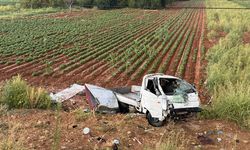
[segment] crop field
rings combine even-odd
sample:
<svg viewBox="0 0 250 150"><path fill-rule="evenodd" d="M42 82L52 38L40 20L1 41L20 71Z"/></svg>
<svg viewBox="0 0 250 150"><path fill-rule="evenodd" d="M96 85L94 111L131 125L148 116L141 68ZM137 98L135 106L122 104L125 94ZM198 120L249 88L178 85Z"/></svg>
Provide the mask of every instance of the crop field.
<svg viewBox="0 0 250 150"><path fill-rule="evenodd" d="M105 86L115 86L135 84L140 84L143 75L156 72L160 72L181 77L199 86L202 81L202 66L206 52L204 46L204 26L205 10L199 9L180 9L158 10L147 10L129 9L127 8L107 11L103 10L86 10L78 12L55 14L41 17L33 17L18 19L2 19L0 23L0 80L5 80L17 74L21 74L24 78L29 79L29 82L41 85L55 85L65 86L74 83L93 83ZM195 6L203 6L203 2L196 2Z"/></svg>
<svg viewBox="0 0 250 150"><path fill-rule="evenodd" d="M77 3L71 7L51 5L43 6L40 0L33 0L39 2L36 8L30 7L30 1L27 6L22 6L19 0L0 0L0 149L117 149L173 149L240 149L244 150L250 148L250 100L250 1L246 0L179 0L165 0L165 2L172 2L156 9L147 4L157 1L131 0L126 2L145 2L135 7L126 4L124 8L112 7L115 3L103 10L95 3L103 0L92 0L93 8L84 8ZM195 85L198 90L202 111L195 115L184 115L166 118L163 126L158 128L151 126L143 113L137 113L132 110L128 113L102 114L92 110L84 94L79 94L56 105L51 98L52 93L57 93L75 83L83 85L88 83L107 88L135 85L141 85L143 76L151 73L162 73L180 77ZM83 133L85 129L91 129L88 134ZM187 94L181 94L185 99ZM117 140L120 144L114 144Z"/></svg>

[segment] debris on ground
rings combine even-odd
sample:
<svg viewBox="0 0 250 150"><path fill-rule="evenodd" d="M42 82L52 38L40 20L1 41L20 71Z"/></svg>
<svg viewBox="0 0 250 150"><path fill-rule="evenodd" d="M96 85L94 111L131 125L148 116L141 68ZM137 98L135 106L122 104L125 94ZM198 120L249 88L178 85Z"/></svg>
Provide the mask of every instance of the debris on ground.
<svg viewBox="0 0 250 150"><path fill-rule="evenodd" d="M117 99L113 91L100 87L93 85L89 84L85 84L85 88L86 98L88 102L92 109L93 109L96 111L104 113L116 113L119 109L119 107Z"/></svg>
<svg viewBox="0 0 250 150"><path fill-rule="evenodd" d="M105 143L106 141L107 140L102 137L97 137L97 141L100 143Z"/></svg>
<svg viewBox="0 0 250 150"><path fill-rule="evenodd" d="M118 139L114 139L113 142L112 149L114 150L118 150L119 149L118 146L120 145L120 141Z"/></svg>
<svg viewBox="0 0 250 150"><path fill-rule="evenodd" d="M119 145L120 143L121 142L117 139L114 139L113 142L113 144Z"/></svg>
<svg viewBox="0 0 250 150"><path fill-rule="evenodd" d="M83 130L83 134L86 135L90 133L90 129L87 127L86 126Z"/></svg>
<svg viewBox="0 0 250 150"><path fill-rule="evenodd" d="M221 138L217 138L217 141L220 142L223 140Z"/></svg>
<svg viewBox="0 0 250 150"><path fill-rule="evenodd" d="M214 144L214 140L211 138L207 136L203 135L198 135L197 138L202 145L206 145L210 144L210 145Z"/></svg>
<svg viewBox="0 0 250 150"><path fill-rule="evenodd" d="M60 103L71 98L76 95L80 93L84 93L85 89L85 87L81 85L77 84L73 84L70 88L67 88L55 94L51 93L50 96L53 102L58 102Z"/></svg>

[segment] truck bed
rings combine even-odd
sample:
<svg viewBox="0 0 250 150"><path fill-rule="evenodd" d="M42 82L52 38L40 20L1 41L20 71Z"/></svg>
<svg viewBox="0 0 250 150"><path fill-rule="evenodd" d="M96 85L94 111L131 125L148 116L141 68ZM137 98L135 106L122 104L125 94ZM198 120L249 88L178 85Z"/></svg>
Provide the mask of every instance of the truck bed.
<svg viewBox="0 0 250 150"><path fill-rule="evenodd" d="M140 95L140 91L141 87L139 86L132 86L130 87L124 87L112 89L112 90L115 94L119 102L125 103L126 104L131 105L135 107L139 107Z"/></svg>

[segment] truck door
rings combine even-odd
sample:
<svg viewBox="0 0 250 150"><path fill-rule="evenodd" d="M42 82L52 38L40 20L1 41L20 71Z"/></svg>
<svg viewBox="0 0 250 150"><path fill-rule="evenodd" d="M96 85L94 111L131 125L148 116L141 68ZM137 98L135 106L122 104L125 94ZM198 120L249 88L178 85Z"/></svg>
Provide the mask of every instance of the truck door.
<svg viewBox="0 0 250 150"><path fill-rule="evenodd" d="M160 94L159 90L157 85L156 78L152 78L154 79L149 79L147 80L145 88L143 88L141 97L142 107L146 108L151 114L153 116L151 117L160 118L162 117L162 112L161 101L158 97Z"/></svg>

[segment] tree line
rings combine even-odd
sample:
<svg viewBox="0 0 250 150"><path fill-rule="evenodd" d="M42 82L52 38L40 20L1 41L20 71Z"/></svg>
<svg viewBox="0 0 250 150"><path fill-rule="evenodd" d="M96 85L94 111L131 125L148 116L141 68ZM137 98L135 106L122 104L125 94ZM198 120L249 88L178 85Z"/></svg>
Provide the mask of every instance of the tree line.
<svg viewBox="0 0 250 150"><path fill-rule="evenodd" d="M51 7L67 7L71 8L73 5L90 8L95 6L99 8L100 9L119 8L125 7L138 8L153 9L164 8L165 6L166 5L171 3L177 0L20 0L22 6L28 8L32 8Z"/></svg>

